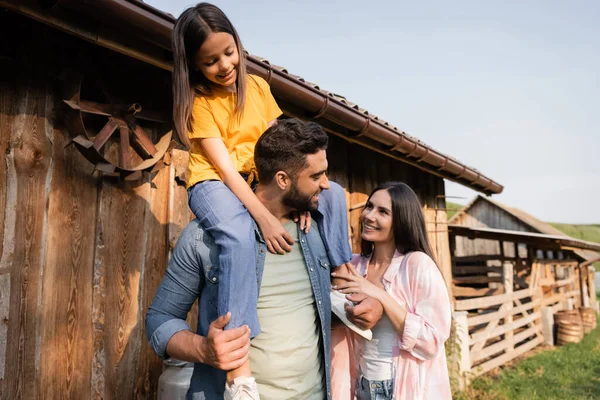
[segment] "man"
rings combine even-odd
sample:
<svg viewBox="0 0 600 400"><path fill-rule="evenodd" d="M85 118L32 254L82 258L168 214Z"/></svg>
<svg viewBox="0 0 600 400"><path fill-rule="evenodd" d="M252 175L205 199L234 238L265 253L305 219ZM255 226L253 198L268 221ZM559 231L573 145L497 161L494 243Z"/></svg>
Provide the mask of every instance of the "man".
<svg viewBox="0 0 600 400"><path fill-rule="evenodd" d="M195 362L188 399L222 399L225 385L225 370L237 368L250 357L252 370L262 399L322 399L331 397L330 374L330 337L331 321L330 286L330 265L322 238L322 216L317 210L320 192L331 187L326 175L327 166L326 153L328 138L319 125L291 119L280 122L267 130L256 145L255 161L260 183L256 188L256 195L272 214L279 219L295 240L292 251L283 255L269 254L256 226L257 276L259 295L257 307L261 333L249 343L250 328L244 327L223 331L231 315L217 316L218 260L213 239L200 226L197 220L192 221L181 235L166 273L146 317L146 334L157 355ZM362 311L350 309L351 319L361 326L374 324L381 315L380 307L365 305ZM305 234L290 218L291 211L314 211L312 228ZM198 334L192 333L185 319L195 299L199 299ZM343 192L339 186L331 186L337 199L344 202Z"/></svg>

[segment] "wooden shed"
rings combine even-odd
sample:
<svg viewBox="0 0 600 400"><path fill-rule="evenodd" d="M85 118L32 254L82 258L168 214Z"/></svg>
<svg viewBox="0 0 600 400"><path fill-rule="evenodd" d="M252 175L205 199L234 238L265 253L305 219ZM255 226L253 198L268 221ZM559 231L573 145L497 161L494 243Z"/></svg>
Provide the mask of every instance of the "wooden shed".
<svg viewBox="0 0 600 400"><path fill-rule="evenodd" d="M597 310L592 263L600 259L600 244L588 242L570 237L550 225L520 210L506 206L483 196L478 196L449 220L450 242L457 328L462 338L461 366L463 372L473 376L482 374L511 360L543 343L553 344L552 328L544 330L543 315L547 310L550 325L553 315L561 311L581 308Z"/></svg>
<svg viewBox="0 0 600 400"><path fill-rule="evenodd" d="M25 0L17 2L0 0L0 73L0 151L5 160L0 165L0 377L0 399L63 398L154 398L162 366L144 338L144 317L165 270L170 251L190 217L184 184L186 155L170 131L171 94L170 87L171 54L169 46L174 17L136 0ZM260 58L248 55L250 72L265 77L286 116L316 120L330 132L330 177L347 189L353 245L357 248L357 215L368 193L379 183L390 180L404 181L413 187L422 201L437 261L450 288L451 274L443 179L453 180L486 194L502 192L502 186L477 171L440 152L337 95L328 92Z"/></svg>

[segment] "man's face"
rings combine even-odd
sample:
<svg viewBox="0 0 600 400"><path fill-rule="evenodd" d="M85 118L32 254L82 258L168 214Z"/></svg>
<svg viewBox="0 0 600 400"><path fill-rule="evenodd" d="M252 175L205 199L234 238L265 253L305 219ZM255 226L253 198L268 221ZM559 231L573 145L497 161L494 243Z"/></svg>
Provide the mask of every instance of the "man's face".
<svg viewBox="0 0 600 400"><path fill-rule="evenodd" d="M283 203L289 207L299 211L315 211L318 207L319 194L330 187L328 179L326 175L328 164L325 150L320 150L319 152L306 156L306 162L305 167L298 172L295 176L290 177L292 181L291 188L283 197Z"/></svg>

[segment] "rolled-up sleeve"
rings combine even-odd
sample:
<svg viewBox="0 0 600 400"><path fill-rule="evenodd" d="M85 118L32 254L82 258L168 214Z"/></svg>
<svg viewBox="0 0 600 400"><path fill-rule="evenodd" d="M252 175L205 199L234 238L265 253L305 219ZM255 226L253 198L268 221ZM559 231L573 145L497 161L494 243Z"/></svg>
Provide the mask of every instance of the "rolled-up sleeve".
<svg viewBox="0 0 600 400"><path fill-rule="evenodd" d="M167 345L172 336L181 330L192 330L185 319L193 304L199 296L204 282L204 276L201 262L195 248L198 229L197 221L192 221L182 233L177 243L165 274L156 293L153 301L145 317L145 326L146 336L154 352L162 358L168 358L166 351Z"/></svg>
<svg viewBox="0 0 600 400"><path fill-rule="evenodd" d="M417 359L426 360L434 358L440 351L444 351L444 344L450 335L451 315L451 310L449 298L444 280L439 270L431 258L422 253L411 255L408 263L414 262L419 265L409 266L409 276L413 306L407 313L403 331L399 338L399 345L400 349L408 352Z"/></svg>

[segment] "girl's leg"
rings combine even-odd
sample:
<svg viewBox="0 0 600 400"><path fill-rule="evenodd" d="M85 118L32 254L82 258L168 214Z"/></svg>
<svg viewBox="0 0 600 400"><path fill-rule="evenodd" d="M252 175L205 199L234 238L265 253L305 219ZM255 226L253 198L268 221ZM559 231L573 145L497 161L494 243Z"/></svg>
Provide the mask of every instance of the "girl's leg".
<svg viewBox="0 0 600 400"><path fill-rule="evenodd" d="M323 191L320 195L318 210L324 215L322 231L321 232L328 251L329 260L333 266L339 266L350 261L352 257L352 252L349 244L347 207L344 190L340 185L330 180L330 188Z"/></svg>
<svg viewBox="0 0 600 400"><path fill-rule="evenodd" d="M258 294L257 283L254 224L246 209L236 196L220 181L206 181L196 185L189 190L189 205L204 229L212 235L219 253L218 296L218 316L231 312L231 318L225 329L231 329L246 325L251 329L251 337L258 335L260 331L256 307ZM224 397L228 399L240 398L253 399L259 398L257 384L251 376L250 360L243 365L227 373L227 382ZM241 395L242 391L246 396Z"/></svg>
<svg viewBox="0 0 600 400"><path fill-rule="evenodd" d="M218 297L218 315L223 315L231 311L231 320L225 329L232 329L247 324L251 330L251 337L258 335L260 331L256 309L257 300L255 238L254 227L251 217L246 209L236 196L220 181L205 181L192 187L189 192L189 204L192 211L199 220L203 228L212 235L218 248L214 250L219 252Z"/></svg>

